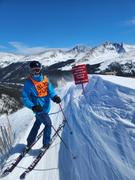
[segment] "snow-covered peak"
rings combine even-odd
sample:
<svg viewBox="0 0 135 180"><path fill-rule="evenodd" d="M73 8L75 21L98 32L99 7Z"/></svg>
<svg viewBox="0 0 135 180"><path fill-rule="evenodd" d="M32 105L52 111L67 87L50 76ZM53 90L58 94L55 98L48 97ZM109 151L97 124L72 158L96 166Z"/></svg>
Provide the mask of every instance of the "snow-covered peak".
<svg viewBox="0 0 135 180"><path fill-rule="evenodd" d="M78 64L83 63L92 65L95 64L106 62L106 61L111 62L115 60L119 60L126 59L128 62L128 59L133 59L135 60L133 55L135 50L135 45L129 45L122 43L121 43L106 42L102 44L92 48L82 45L78 45L70 49L62 49L54 48L46 49L44 52L32 55L26 55L28 56L14 54L12 53L0 53L0 67L4 67L12 63L36 60L40 61L43 65L48 66L58 63L65 62L70 59L74 59L76 61L73 63ZM71 63L62 68L62 70L70 70L73 64Z"/></svg>
<svg viewBox="0 0 135 180"><path fill-rule="evenodd" d="M123 44L123 46L126 52L128 52L135 51L135 45Z"/></svg>
<svg viewBox="0 0 135 180"><path fill-rule="evenodd" d="M118 55L120 53L124 53L125 51L124 46L123 48L123 43L119 44L119 43L106 42L94 48L93 49L93 53L102 55L107 54Z"/></svg>
<svg viewBox="0 0 135 180"><path fill-rule="evenodd" d="M112 51L116 51L118 53L124 53L125 51L124 46L123 48L123 43L115 43L109 42L105 42L105 44L104 42L102 46L106 49Z"/></svg>
<svg viewBox="0 0 135 180"><path fill-rule="evenodd" d="M18 62L18 61L22 60L23 61L24 56L22 55L20 55L12 53L0 52L0 67L4 67L12 63Z"/></svg>
<svg viewBox="0 0 135 180"><path fill-rule="evenodd" d="M85 63L89 64L93 65L91 64L96 64L101 63L107 60L109 60L113 58L119 57L120 55L125 53L125 49L123 48L123 44L121 43L122 44L116 43L106 42L96 47L89 49L89 51L85 51L87 52L81 56L79 54L77 57L79 63Z"/></svg>
<svg viewBox="0 0 135 180"><path fill-rule="evenodd" d="M74 47L68 52L82 53L86 53L84 52L90 51L91 48L88 47L83 45L78 45Z"/></svg>

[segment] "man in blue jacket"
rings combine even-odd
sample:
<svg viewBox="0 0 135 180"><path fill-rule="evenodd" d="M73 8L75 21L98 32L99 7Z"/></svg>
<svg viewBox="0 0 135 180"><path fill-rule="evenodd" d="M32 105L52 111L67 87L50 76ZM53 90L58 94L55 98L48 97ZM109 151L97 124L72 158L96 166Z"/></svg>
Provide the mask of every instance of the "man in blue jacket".
<svg viewBox="0 0 135 180"><path fill-rule="evenodd" d="M29 67L30 65L30 75L26 81L25 82L24 87L22 93L23 102L25 106L29 108L35 113L36 119L36 120L28 136L27 140L27 144L26 149L29 149L30 146L34 141L36 137L41 124L43 123L45 126L44 132L43 135L43 148L49 147L51 132L51 120L48 114L50 110L50 99L54 101L56 103L60 103L61 101L60 97L56 95L55 91L52 85L46 76L43 76L42 71L42 66L40 62L36 61L31 61Z"/></svg>

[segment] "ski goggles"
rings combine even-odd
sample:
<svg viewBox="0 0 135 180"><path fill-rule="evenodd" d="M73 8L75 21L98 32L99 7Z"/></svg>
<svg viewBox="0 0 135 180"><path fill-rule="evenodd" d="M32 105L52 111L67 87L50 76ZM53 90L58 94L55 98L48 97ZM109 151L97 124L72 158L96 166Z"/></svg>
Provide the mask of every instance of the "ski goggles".
<svg viewBox="0 0 135 180"><path fill-rule="evenodd" d="M37 68L33 68L30 70L31 74L39 74L41 72L41 68L35 67Z"/></svg>

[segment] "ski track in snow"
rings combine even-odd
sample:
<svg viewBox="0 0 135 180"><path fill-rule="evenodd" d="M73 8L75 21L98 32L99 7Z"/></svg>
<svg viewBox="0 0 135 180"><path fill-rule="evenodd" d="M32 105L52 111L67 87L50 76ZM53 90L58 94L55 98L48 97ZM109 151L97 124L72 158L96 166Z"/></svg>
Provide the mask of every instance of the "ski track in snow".
<svg viewBox="0 0 135 180"><path fill-rule="evenodd" d="M135 180L135 173L134 169L135 165L135 101L135 80L131 79L111 76L95 76L90 77L89 83L85 87L85 97L82 93L81 86L76 86L71 83L69 83L63 87L63 90L57 89L58 94L61 96L65 95L62 104L64 108L65 114L73 131L72 136L69 132L68 126L66 125L61 135L73 154L77 156L77 158L73 159L70 153L65 148L58 138L57 139L36 167L26 178L26 180L44 180L90 180ZM33 117L32 113L25 108L10 116L16 140L12 154L5 165L13 159L14 159L24 146L28 134L33 123L32 121ZM41 139L19 164L15 170L10 174L2 179L5 180L19 179L19 175L23 172L24 168L28 166L42 145L42 141ZM50 116L54 125L57 128L63 117L61 112ZM52 113L59 111L59 106L53 103ZM13 152L17 152L14 155Z"/></svg>

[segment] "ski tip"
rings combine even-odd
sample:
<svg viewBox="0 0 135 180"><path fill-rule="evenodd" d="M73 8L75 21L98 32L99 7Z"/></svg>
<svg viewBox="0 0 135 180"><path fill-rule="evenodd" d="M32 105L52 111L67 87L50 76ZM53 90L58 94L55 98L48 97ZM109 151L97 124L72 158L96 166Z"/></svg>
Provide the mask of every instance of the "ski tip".
<svg viewBox="0 0 135 180"><path fill-rule="evenodd" d="M20 175L20 179L25 179L26 174L24 173Z"/></svg>
<svg viewBox="0 0 135 180"><path fill-rule="evenodd" d="M2 173L0 177L4 177L8 175L11 171L10 172L10 168L6 168L8 169L5 169Z"/></svg>
<svg viewBox="0 0 135 180"><path fill-rule="evenodd" d="M6 176L11 172L8 171L4 171L0 176L0 178L2 178Z"/></svg>

